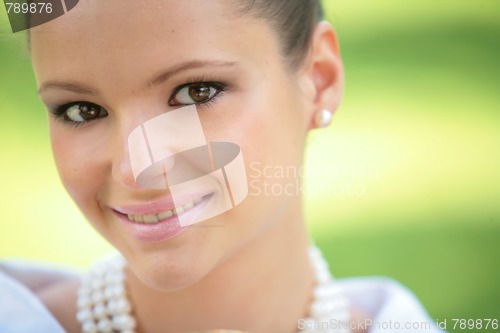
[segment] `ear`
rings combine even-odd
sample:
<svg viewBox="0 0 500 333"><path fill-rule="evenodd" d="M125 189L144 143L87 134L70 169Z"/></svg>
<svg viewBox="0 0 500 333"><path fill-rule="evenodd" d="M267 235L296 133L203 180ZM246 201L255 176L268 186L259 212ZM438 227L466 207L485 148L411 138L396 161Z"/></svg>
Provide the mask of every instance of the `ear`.
<svg viewBox="0 0 500 333"><path fill-rule="evenodd" d="M330 23L324 21L319 23L315 29L309 55L303 68L302 77L302 87L307 87L305 95L308 99L306 102L307 114L309 121L309 129L320 127L317 120L319 114L325 110L329 110L332 114L336 111L340 104L342 97L344 86L344 70L340 55L337 36Z"/></svg>

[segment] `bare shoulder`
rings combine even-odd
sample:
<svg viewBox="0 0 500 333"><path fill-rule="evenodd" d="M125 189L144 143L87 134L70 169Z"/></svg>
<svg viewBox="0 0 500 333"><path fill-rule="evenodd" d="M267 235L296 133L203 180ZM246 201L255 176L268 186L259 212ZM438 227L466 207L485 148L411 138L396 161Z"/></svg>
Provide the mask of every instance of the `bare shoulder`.
<svg viewBox="0 0 500 333"><path fill-rule="evenodd" d="M73 278L69 279L66 279L41 290L37 294L40 299L68 333L81 332L81 329L77 320L76 319L77 305L76 307L77 297L77 291L80 281L78 278Z"/></svg>

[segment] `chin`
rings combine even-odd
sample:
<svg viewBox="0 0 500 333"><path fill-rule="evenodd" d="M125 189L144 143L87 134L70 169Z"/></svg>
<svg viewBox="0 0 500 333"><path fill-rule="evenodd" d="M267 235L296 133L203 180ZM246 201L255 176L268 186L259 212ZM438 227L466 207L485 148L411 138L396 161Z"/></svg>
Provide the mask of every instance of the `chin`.
<svg viewBox="0 0 500 333"><path fill-rule="evenodd" d="M156 254L148 257L143 256L136 262L129 262L130 268L140 281L149 288L165 292L175 292L186 288L195 284L208 274L209 269L205 269L206 265L198 260L199 258L183 255L172 256L168 255Z"/></svg>

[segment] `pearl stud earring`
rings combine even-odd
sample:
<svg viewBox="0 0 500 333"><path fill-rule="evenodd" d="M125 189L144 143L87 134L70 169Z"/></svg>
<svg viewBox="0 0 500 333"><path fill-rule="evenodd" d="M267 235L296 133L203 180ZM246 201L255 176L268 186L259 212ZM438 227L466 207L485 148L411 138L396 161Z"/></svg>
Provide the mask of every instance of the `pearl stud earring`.
<svg viewBox="0 0 500 333"><path fill-rule="evenodd" d="M315 122L317 127L319 128L323 128L327 127L331 124L333 115L331 111L327 109L322 109L322 110L318 112L315 116Z"/></svg>

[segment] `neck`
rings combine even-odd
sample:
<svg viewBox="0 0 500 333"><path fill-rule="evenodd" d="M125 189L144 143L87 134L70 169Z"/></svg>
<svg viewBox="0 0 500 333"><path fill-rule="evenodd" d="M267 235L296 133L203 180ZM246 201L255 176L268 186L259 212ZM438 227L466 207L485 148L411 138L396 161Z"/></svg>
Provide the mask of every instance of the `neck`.
<svg viewBox="0 0 500 333"><path fill-rule="evenodd" d="M154 290L143 284L132 272L128 271L127 282L134 309L134 314L137 318L140 332L179 332L203 329L236 329L245 331L270 333L283 332L297 332L297 321L308 313L315 281L308 254L309 240L302 220L296 212L291 212L279 222L275 224L261 235L239 249L196 284L175 292L167 293Z"/></svg>

